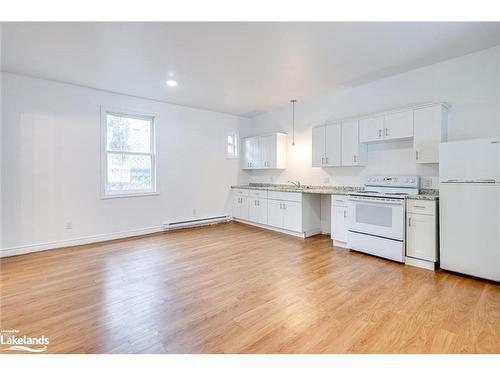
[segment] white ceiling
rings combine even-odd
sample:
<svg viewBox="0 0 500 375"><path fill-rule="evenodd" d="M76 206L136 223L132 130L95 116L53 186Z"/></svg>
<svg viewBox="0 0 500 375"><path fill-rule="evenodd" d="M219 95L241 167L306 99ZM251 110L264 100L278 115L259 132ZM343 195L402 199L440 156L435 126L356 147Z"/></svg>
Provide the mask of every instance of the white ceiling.
<svg viewBox="0 0 500 375"><path fill-rule="evenodd" d="M500 23L239 23L163 23L2 23L2 71L11 72L73 83L105 90L239 115L251 116L275 107L287 105L291 98L299 99L324 93L340 85L357 84L370 81L490 47L500 43ZM173 76L178 82L178 88L167 88L164 80Z"/></svg>

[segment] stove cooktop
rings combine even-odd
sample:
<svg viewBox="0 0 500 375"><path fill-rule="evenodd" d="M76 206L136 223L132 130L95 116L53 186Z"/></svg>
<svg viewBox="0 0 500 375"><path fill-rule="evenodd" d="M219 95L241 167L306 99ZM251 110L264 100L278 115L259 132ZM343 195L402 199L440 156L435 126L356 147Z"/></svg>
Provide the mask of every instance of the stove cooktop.
<svg viewBox="0 0 500 375"><path fill-rule="evenodd" d="M351 196L367 196L380 197L384 197L402 199L403 199L410 194L406 192L388 192L368 191L360 191L362 192L358 192L349 194Z"/></svg>

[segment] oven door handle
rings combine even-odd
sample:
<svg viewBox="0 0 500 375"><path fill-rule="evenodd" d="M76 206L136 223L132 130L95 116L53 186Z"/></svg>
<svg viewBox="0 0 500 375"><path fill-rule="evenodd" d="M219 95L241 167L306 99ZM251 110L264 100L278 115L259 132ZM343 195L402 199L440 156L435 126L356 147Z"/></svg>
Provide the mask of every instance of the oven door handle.
<svg viewBox="0 0 500 375"><path fill-rule="evenodd" d="M387 200L381 201L375 201L364 199L348 198L348 201L362 203L376 205L404 205L404 200L399 201L391 201Z"/></svg>

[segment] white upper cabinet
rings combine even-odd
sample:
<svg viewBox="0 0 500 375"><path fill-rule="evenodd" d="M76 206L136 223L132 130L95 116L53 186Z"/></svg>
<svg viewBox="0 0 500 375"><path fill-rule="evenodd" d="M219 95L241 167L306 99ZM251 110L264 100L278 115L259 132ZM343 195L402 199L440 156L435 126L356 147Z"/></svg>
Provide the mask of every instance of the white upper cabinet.
<svg viewBox="0 0 500 375"><path fill-rule="evenodd" d="M400 139L409 138L413 137L414 127L413 110L406 111L389 114L385 116L385 125L383 129L383 139L387 140L396 139Z"/></svg>
<svg viewBox="0 0 500 375"><path fill-rule="evenodd" d="M249 137L251 138L246 138L242 140L242 169L250 169L259 168L260 162L260 156L259 137Z"/></svg>
<svg viewBox="0 0 500 375"><path fill-rule="evenodd" d="M341 123L337 124L323 125L312 129L312 167L324 167L341 166Z"/></svg>
<svg viewBox="0 0 500 375"><path fill-rule="evenodd" d="M436 105L417 109L414 110L414 157L416 163L439 163L439 143L446 141L447 135L447 108L440 104Z"/></svg>
<svg viewBox="0 0 500 375"><path fill-rule="evenodd" d="M326 145L325 132L325 126L319 126L321 127L316 127L312 129L312 167L320 167L324 166L325 162L325 149Z"/></svg>
<svg viewBox="0 0 500 375"><path fill-rule="evenodd" d="M261 157L261 166L264 168L277 168L277 161L278 163L277 156L277 144L276 135L264 136L260 137Z"/></svg>
<svg viewBox="0 0 500 375"><path fill-rule="evenodd" d="M325 166L341 166L341 147L342 143L341 134L341 124L325 125Z"/></svg>
<svg viewBox="0 0 500 375"><path fill-rule="evenodd" d="M360 142L366 143L371 142L376 142L386 140L391 140L409 138L413 137L413 110L408 110L406 111L391 113L374 117L366 118L359 120L360 134Z"/></svg>
<svg viewBox="0 0 500 375"><path fill-rule="evenodd" d="M362 166L366 164L367 145L359 143L359 131L358 120L353 120L355 121L342 122L341 133L341 166Z"/></svg>
<svg viewBox="0 0 500 375"><path fill-rule="evenodd" d="M242 169L282 169L286 168L286 134L282 133L275 133L270 135L246 138L242 139Z"/></svg>
<svg viewBox="0 0 500 375"><path fill-rule="evenodd" d="M383 139L383 132L385 125L384 116L377 116L379 117L365 118L359 120L359 142L370 142L379 141Z"/></svg>
<svg viewBox="0 0 500 375"><path fill-rule="evenodd" d="M360 118L356 118L338 123L320 126L312 129L312 167L350 166L364 166L367 162L367 143L397 140L414 139L414 158L417 163L439 163L439 143L446 141L447 115L448 107L446 103L431 103L421 105L397 109Z"/></svg>
<svg viewBox="0 0 500 375"><path fill-rule="evenodd" d="M361 166L366 164L366 145L359 144L359 135L358 120L333 124L316 127L312 129L312 167L356 166Z"/></svg>

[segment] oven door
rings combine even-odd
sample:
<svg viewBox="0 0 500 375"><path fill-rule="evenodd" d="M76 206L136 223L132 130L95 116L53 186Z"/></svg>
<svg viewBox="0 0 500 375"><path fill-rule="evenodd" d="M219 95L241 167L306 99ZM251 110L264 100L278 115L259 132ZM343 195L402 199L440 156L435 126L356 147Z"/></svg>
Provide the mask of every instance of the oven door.
<svg viewBox="0 0 500 375"><path fill-rule="evenodd" d="M349 206L349 219L348 230L364 234L373 235L391 239L404 241L404 226L405 222L404 215L404 199L398 199L371 197L364 197L352 196L348 198Z"/></svg>

